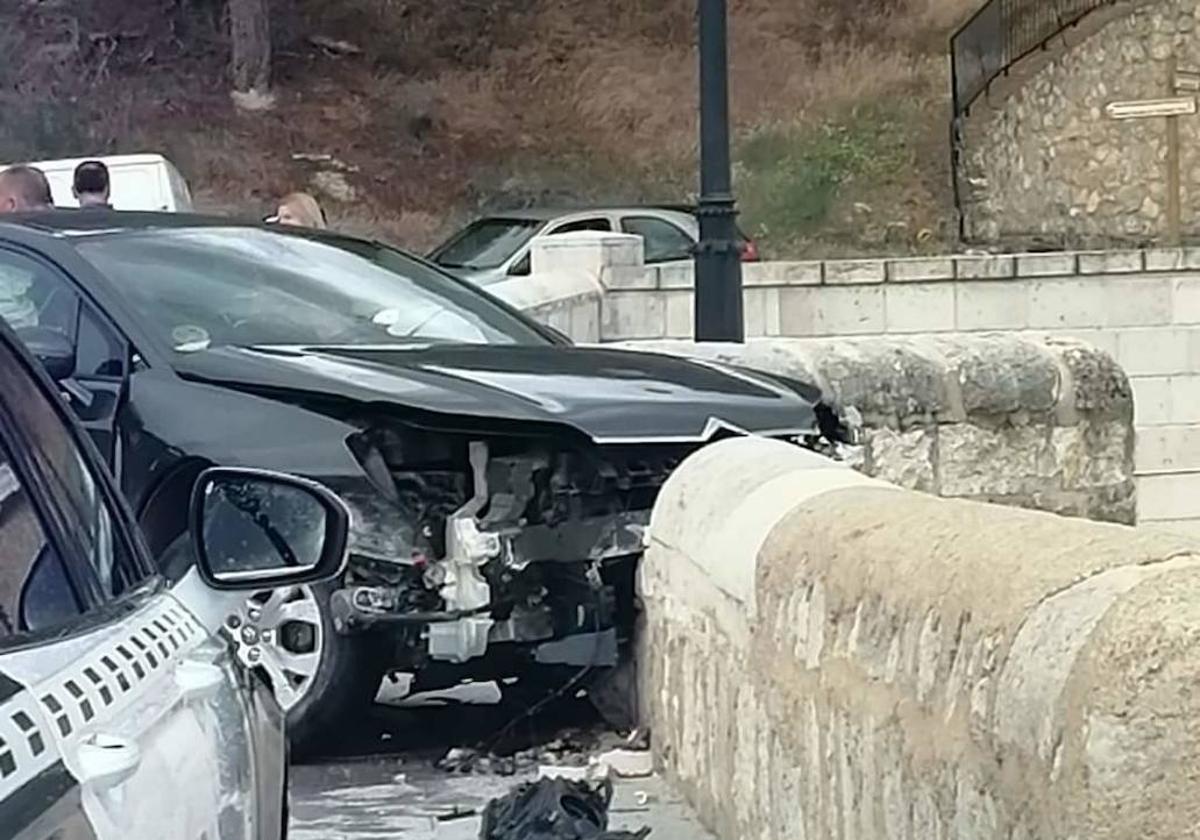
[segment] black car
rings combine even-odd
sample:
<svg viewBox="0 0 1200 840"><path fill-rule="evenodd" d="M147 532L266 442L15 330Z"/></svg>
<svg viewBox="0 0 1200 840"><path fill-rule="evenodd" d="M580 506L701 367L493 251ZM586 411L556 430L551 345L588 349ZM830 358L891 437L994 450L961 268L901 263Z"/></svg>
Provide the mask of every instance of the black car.
<svg viewBox="0 0 1200 840"><path fill-rule="evenodd" d="M720 436L759 433L806 444L838 435L838 422L811 386L747 371L613 349L580 348L461 280L383 244L331 234L183 215L58 211L0 223L0 313L41 359L108 461L137 516L153 554L169 577L188 574L187 499L197 475L212 464L278 470L320 481L353 511L349 570L335 586L280 589L253 596L228 623L246 662L262 668L289 713L294 741L311 743L350 701L370 698L387 670L414 672L416 689L443 687L464 679L519 675L533 665L581 670L614 666L634 621L633 574L656 493L683 457Z"/></svg>

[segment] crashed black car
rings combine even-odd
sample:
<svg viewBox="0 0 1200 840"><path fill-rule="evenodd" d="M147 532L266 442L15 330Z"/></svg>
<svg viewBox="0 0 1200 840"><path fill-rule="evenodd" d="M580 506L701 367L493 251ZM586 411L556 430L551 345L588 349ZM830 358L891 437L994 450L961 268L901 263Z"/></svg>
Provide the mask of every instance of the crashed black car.
<svg viewBox="0 0 1200 840"><path fill-rule="evenodd" d="M580 348L480 291L421 260L378 243L331 234L180 215L58 211L0 223L0 313L36 353L107 457L165 573L180 577L189 571L186 500L198 473L212 464L280 470L318 479L342 497L354 514L349 572L333 587L262 592L226 621L245 664L262 669L289 713L295 741L313 741L351 701L370 699L385 671L410 672L418 690L522 673L533 665L600 669L616 663L634 620L633 573L653 501L665 480L687 454L723 435L763 434L807 445L838 435L838 422L810 386L741 370L613 349Z"/></svg>

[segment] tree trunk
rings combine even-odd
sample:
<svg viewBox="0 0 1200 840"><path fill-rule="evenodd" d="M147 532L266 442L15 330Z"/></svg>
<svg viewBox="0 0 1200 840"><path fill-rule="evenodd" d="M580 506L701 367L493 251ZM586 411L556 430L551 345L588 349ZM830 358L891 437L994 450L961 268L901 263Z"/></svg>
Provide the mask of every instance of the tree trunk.
<svg viewBox="0 0 1200 840"><path fill-rule="evenodd" d="M232 79L235 92L268 94L270 82L271 49L268 0L228 0L232 47Z"/></svg>

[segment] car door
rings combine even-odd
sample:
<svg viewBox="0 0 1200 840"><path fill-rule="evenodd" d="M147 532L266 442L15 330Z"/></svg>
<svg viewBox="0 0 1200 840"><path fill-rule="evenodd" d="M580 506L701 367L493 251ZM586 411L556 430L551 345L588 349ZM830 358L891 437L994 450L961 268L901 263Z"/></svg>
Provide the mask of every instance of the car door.
<svg viewBox="0 0 1200 840"><path fill-rule="evenodd" d="M0 335L0 836L29 840L124 839L232 840L259 836L253 809L253 774L243 691L227 645L211 634L179 595L154 576L133 524L83 438L76 438L59 401Z"/></svg>
<svg viewBox="0 0 1200 840"><path fill-rule="evenodd" d="M63 393L79 420L88 431L109 467L119 475L119 442L116 432L116 422L123 398L130 357L128 344L116 329L90 302L83 299L76 287L60 269L40 255L10 247L0 247L0 315L40 356L48 345L62 344L65 368L53 372Z"/></svg>
<svg viewBox="0 0 1200 840"><path fill-rule="evenodd" d="M691 259L696 242L686 231L667 220L651 216L627 216L621 219L621 228L623 232L641 236L645 244L645 261L646 265Z"/></svg>

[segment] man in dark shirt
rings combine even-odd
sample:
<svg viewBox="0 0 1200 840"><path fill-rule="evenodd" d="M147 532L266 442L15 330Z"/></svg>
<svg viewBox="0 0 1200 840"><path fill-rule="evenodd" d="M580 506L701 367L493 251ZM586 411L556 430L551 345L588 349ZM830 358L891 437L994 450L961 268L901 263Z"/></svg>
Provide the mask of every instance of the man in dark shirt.
<svg viewBox="0 0 1200 840"><path fill-rule="evenodd" d="M74 173L73 186L73 192L78 201L81 208L92 208L113 209L110 200L110 178L107 166L102 161L86 161L78 165Z"/></svg>

